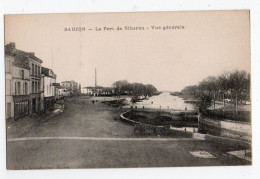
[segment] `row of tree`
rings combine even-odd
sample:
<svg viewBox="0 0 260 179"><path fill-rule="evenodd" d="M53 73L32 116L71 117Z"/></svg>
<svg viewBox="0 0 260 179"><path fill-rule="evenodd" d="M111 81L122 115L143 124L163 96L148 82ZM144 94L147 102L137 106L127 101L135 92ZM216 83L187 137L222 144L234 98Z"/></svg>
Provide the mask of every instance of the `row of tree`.
<svg viewBox="0 0 260 179"><path fill-rule="evenodd" d="M225 72L218 76L210 76L206 78L199 83L199 85L188 86L184 88L181 92L182 94L187 95L191 95L194 97L198 97L201 99L206 99L213 102L213 107L215 110L215 103L218 99L218 101L223 101L223 110L225 110L226 102L227 101L234 103L236 111L237 113L238 109L238 104L243 102L250 101L250 74L245 71L239 71L237 70L233 72Z"/></svg>
<svg viewBox="0 0 260 179"><path fill-rule="evenodd" d="M128 94L150 96L154 95L158 93L158 90L151 84L147 84L147 85L140 83L130 83L126 81L128 80L121 80L113 83L112 87L115 88L115 92L120 95L123 94Z"/></svg>

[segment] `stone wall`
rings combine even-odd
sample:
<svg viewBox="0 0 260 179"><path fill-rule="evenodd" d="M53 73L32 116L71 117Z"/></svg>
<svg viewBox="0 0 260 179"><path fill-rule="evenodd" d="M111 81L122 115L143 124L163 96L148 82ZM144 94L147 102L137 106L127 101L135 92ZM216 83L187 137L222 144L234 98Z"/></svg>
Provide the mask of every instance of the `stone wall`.
<svg viewBox="0 0 260 179"><path fill-rule="evenodd" d="M236 122L228 120L220 120L212 119L204 117L199 117L199 131L202 132L209 134L218 136L231 138L245 141L250 142L251 142L252 139L251 124L245 123Z"/></svg>

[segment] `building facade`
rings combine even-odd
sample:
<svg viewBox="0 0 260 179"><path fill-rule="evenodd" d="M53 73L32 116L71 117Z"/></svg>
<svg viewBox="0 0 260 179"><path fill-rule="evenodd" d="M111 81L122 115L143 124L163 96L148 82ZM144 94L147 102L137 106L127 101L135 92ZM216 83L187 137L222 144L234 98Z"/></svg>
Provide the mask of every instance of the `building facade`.
<svg viewBox="0 0 260 179"><path fill-rule="evenodd" d="M41 67L42 60L35 56L35 54L16 49L15 43L10 43L5 46L5 57L6 95L6 119L10 118L17 119L27 115L38 114L52 108L54 104L54 101L58 99L56 87L61 85L58 83L56 83L56 76L51 69Z"/></svg>
<svg viewBox="0 0 260 179"><path fill-rule="evenodd" d="M30 68L28 64L28 58L25 56L21 55L17 55L15 58L13 65L13 90L12 88L14 107L14 118L17 119L21 117L25 116L29 114L29 99L30 95L29 91L30 77Z"/></svg>
<svg viewBox="0 0 260 179"><path fill-rule="evenodd" d="M12 90L13 88L12 81L13 65L12 65L14 61L14 57L10 54L5 53L5 84L6 102L6 117L7 119L15 117L14 116L14 111L13 94Z"/></svg>
<svg viewBox="0 0 260 179"><path fill-rule="evenodd" d="M83 87L81 90L81 94L93 96L110 96L114 94L115 92L114 88L108 87L96 86L98 87Z"/></svg>
<svg viewBox="0 0 260 179"><path fill-rule="evenodd" d="M81 94L88 95L92 96L94 92L94 87L84 87L82 88L81 89Z"/></svg>
<svg viewBox="0 0 260 179"><path fill-rule="evenodd" d="M66 90L67 89L61 88L58 89L58 94L59 98L61 98L67 96L71 96L71 92Z"/></svg>
<svg viewBox="0 0 260 179"><path fill-rule="evenodd" d="M42 60L36 57L34 53L28 53L30 70L30 93L29 106L29 110L30 114L34 114L35 113L39 114L41 111L41 106L43 106L43 100L41 96L42 91L41 90L40 85L41 87L41 66Z"/></svg>
<svg viewBox="0 0 260 179"><path fill-rule="evenodd" d="M54 107L56 91L55 85L56 83L56 75L52 70L48 68L42 67L41 70L42 74L42 78L43 94L43 98L44 96L43 102L44 110L49 110L53 108Z"/></svg>
<svg viewBox="0 0 260 179"><path fill-rule="evenodd" d="M67 91L71 92L72 94L80 92L79 89L79 84L76 82L72 80L70 81L65 81L61 82L61 87Z"/></svg>
<svg viewBox="0 0 260 179"><path fill-rule="evenodd" d="M8 118L12 118L17 119L21 117L25 116L29 114L29 91L30 77L29 73L30 69L29 64L29 59L26 53L22 51L17 50L14 43L10 43L5 46L6 71L6 117Z"/></svg>

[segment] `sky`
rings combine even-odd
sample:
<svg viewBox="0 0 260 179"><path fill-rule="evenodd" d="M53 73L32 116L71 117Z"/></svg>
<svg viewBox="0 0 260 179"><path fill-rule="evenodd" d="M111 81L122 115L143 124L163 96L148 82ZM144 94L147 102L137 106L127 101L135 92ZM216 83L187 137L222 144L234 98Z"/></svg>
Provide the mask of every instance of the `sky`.
<svg viewBox="0 0 260 179"><path fill-rule="evenodd" d="M128 82L138 82L146 84L153 84L159 91L181 91L185 86L196 84L207 76L218 75L226 71L239 70L245 70L250 72L250 36L249 11L195 11L193 12L165 12L143 13L123 13L59 14L17 15L9 15L5 16L5 44L12 42L16 42L16 48L22 50L29 52L34 52L37 57L43 60L42 66L52 69L57 76L57 82L68 80L73 80L81 84L82 87L94 85L95 73L95 67L97 70L97 84L103 86L111 86L114 81L121 80L128 80ZM124 29L125 26L140 27L144 27L146 30L119 30L103 31L104 27L113 28L121 27ZM153 30L151 26L158 26L162 28L166 26L183 26L185 29L173 29L165 30L161 29ZM64 31L65 28L70 28L72 27L84 27L87 31ZM103 29L96 32L95 27Z"/></svg>

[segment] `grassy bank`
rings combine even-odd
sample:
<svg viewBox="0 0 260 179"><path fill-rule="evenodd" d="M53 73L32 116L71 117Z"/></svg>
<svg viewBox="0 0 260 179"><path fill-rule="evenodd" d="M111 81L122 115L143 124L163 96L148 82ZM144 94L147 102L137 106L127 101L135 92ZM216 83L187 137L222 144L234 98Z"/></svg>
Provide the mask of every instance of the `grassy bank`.
<svg viewBox="0 0 260 179"><path fill-rule="evenodd" d="M169 125L177 127L197 127L197 117L191 114L179 113L173 114L165 112L151 111L131 111L127 113L124 116L132 120L146 124L149 124L158 126Z"/></svg>

